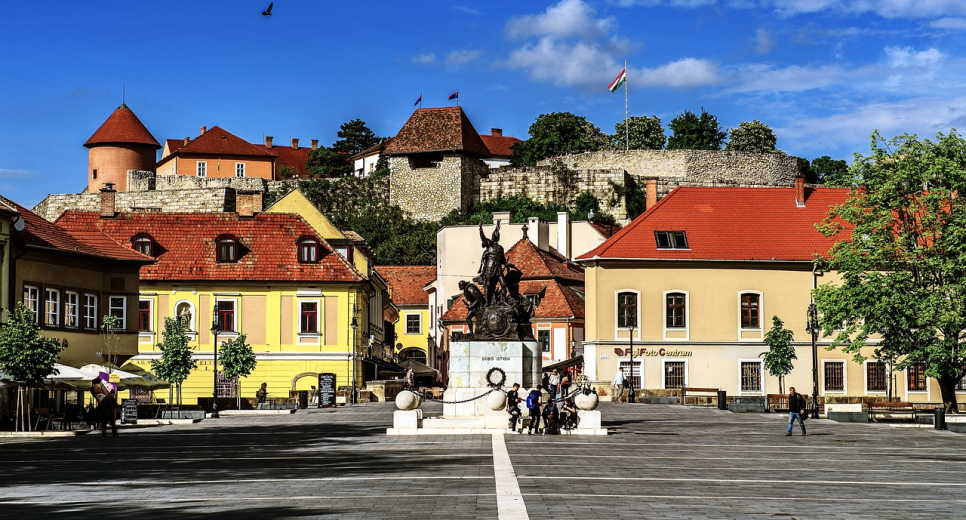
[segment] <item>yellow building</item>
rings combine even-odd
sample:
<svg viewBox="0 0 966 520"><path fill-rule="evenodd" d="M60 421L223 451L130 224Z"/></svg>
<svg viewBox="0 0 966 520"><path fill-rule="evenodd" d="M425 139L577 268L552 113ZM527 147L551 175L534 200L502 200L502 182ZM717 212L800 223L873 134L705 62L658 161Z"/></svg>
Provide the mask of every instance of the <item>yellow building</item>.
<svg viewBox="0 0 966 520"><path fill-rule="evenodd" d="M606 392L619 367L630 376L630 351L634 345L634 385L649 395L671 395L682 387L719 388L732 396L778 394L778 379L765 373L760 354L768 350L763 341L775 315L793 332L797 356L792 373L785 378L785 392L791 385L805 395L812 395L811 335L807 332L806 313L814 286L838 280L834 273L813 273L813 255L826 253L835 240L820 234L813 226L825 217L830 205L845 202L847 190L805 188L801 180L795 188L677 188L605 244L578 258L586 267L587 331L585 358L587 373ZM840 350L826 351L832 338L818 338L818 393L830 401L884 398L889 390L889 367L872 357L859 365ZM919 367L894 373L893 400L933 402L941 400L937 384L925 377ZM873 356L875 341L862 353Z"/></svg>
<svg viewBox="0 0 966 520"><path fill-rule="evenodd" d="M155 258L157 263L141 268L141 290L137 310L139 353L132 361L150 370L150 362L160 358L159 344L165 318L180 317L187 322L198 366L183 384L184 402L209 405L214 388L212 319L217 312L221 326L218 342L245 334L259 361L254 373L241 381L222 381L218 396L251 398L262 381L267 383L270 397L289 397L292 390L308 390L320 373L335 373L338 386L362 385L362 346L383 341L386 298L385 283L368 268L370 261L350 240L343 246L332 245L325 237L332 233L322 225L326 222L310 204L306 219L296 213L281 211L287 204L276 204L270 211L244 216L234 213L206 214L126 213L103 219L96 213L68 211L57 222L69 230L98 229L122 245ZM259 201L239 201L239 207L261 208ZM235 399L224 399L221 408Z"/></svg>
<svg viewBox="0 0 966 520"><path fill-rule="evenodd" d="M376 269L389 283L391 300L399 309L400 320L394 330L394 357L411 359L427 365L429 331L433 321L432 310L429 305L429 294L423 289L436 278L436 266L380 266Z"/></svg>

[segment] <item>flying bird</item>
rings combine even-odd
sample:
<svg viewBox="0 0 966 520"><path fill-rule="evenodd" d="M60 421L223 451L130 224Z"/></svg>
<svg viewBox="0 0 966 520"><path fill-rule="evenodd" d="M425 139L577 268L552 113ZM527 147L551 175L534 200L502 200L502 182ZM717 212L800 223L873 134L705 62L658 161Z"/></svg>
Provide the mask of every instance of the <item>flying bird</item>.
<svg viewBox="0 0 966 520"><path fill-rule="evenodd" d="M264 11L262 13L263 16L271 16L272 14L273 2L271 2L267 9Z"/></svg>

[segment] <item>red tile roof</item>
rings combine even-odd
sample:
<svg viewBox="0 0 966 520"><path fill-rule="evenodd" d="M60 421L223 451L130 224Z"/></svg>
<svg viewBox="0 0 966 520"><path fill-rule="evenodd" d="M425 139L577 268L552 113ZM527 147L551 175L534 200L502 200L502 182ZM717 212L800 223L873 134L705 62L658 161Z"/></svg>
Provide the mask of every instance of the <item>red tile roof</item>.
<svg viewBox="0 0 966 520"><path fill-rule="evenodd" d="M436 277L436 266L377 266L375 270L384 277L390 285L391 293L391 300L396 304L401 306L418 305L426 306L429 301L429 294L422 289Z"/></svg>
<svg viewBox="0 0 966 520"><path fill-rule="evenodd" d="M82 228L69 231L59 225L52 223L33 213L27 209L0 196L0 201L16 210L24 221L25 226L23 231L18 232L28 248L35 248L61 252L76 255L81 255L113 260L128 261L153 262L153 259L121 245L103 233L94 228Z"/></svg>
<svg viewBox="0 0 966 520"><path fill-rule="evenodd" d="M585 316L584 295L582 287L577 287L555 280L526 280L521 282L520 287L521 295L538 294L544 290L544 295L534 313L533 321L573 318L582 320ZM468 310L462 302L462 294L454 302L441 318L444 323L464 322Z"/></svg>
<svg viewBox="0 0 966 520"><path fill-rule="evenodd" d="M179 149L184 145L184 139L165 139L165 145L167 146L169 153L173 153Z"/></svg>
<svg viewBox="0 0 966 520"><path fill-rule="evenodd" d="M151 145L158 149L162 147L127 105L121 104L84 144L85 147L101 144L115 143Z"/></svg>
<svg viewBox="0 0 966 520"><path fill-rule="evenodd" d="M845 202L849 193L848 189L806 188L805 207L796 207L795 188L726 188L678 187L626 227L595 249L583 255L578 259L670 259L760 261L812 261L815 254L825 254L838 238L823 236L814 226L823 220L831 206ZM656 231L685 231L688 249L657 249L655 236Z"/></svg>
<svg viewBox="0 0 966 520"><path fill-rule="evenodd" d="M555 250L545 251L541 250L528 239L521 239L506 252L507 261L515 265L523 274L523 280L544 279L556 278L584 283L584 267L570 262Z"/></svg>
<svg viewBox="0 0 966 520"><path fill-rule="evenodd" d="M246 156L277 157L277 154L271 152L262 147L253 144L215 125L193 140L177 149L161 160L158 164L162 164L176 156L187 154L233 156Z"/></svg>
<svg viewBox="0 0 966 520"><path fill-rule="evenodd" d="M236 213L207 214L123 213L112 219L100 219L96 213L67 211L56 222L69 231L99 230L130 250L132 236L145 233L152 237L161 251L155 264L141 267L140 280L159 281L258 281L355 282L363 280L363 276L316 233L314 229L298 215L262 213L251 219L240 219ZM215 239L225 234L234 236L239 240L242 252L238 261L233 263L217 262ZM320 242L319 263L298 263L296 241L303 236L313 236Z"/></svg>
<svg viewBox="0 0 966 520"><path fill-rule="evenodd" d="M490 153L491 157L509 158L512 153L512 146L523 141L517 137L498 135L485 135L481 134L480 136Z"/></svg>
<svg viewBox="0 0 966 520"><path fill-rule="evenodd" d="M384 150L385 155L394 155L426 152L461 151L481 157L488 157L491 153L460 106L436 108L417 109Z"/></svg>
<svg viewBox="0 0 966 520"><path fill-rule="evenodd" d="M253 145L277 156L276 163L276 167L287 166L294 169L299 177L305 177L307 170L307 162L312 148L306 147L301 147L294 149L290 146L274 146L269 149L264 144Z"/></svg>

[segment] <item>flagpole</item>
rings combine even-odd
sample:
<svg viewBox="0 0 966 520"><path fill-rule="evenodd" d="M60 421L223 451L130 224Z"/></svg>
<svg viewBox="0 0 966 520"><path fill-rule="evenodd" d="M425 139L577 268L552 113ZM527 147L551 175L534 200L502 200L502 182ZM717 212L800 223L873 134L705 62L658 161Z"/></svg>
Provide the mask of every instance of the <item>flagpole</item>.
<svg viewBox="0 0 966 520"><path fill-rule="evenodd" d="M624 83L625 91L625 151L629 151L629 139L628 116L628 90L627 67L627 63L625 59L625 79Z"/></svg>

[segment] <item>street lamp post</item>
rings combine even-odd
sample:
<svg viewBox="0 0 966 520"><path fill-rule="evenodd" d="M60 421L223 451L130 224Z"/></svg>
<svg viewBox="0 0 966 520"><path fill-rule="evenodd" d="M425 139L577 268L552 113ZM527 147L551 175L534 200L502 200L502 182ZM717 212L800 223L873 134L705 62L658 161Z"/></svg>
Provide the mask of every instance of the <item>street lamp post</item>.
<svg viewBox="0 0 966 520"><path fill-rule="evenodd" d="M352 330L352 347L351 360L352 384L350 402L354 405L356 402L356 356L357 352L356 337L356 332L358 328L358 323L355 317L353 317L350 326Z"/></svg>
<svg viewBox="0 0 966 520"><path fill-rule="evenodd" d="M812 303L808 306L807 315L807 331L811 336L812 364L812 382L813 386L811 418L818 419L818 374L817 351L817 342L819 331L817 309L816 304Z"/></svg>
<svg viewBox="0 0 966 520"><path fill-rule="evenodd" d="M635 375L634 355L633 336L634 324L628 327L629 345L630 372L628 381L629 390L628 403L635 403L634 373Z"/></svg>
<svg viewBox="0 0 966 520"><path fill-rule="evenodd" d="M220 331L220 318L218 312L218 307L216 303L213 309L213 322L210 330L213 335L213 401L211 418L219 418L218 407L218 373L217 369L218 361L218 334Z"/></svg>

